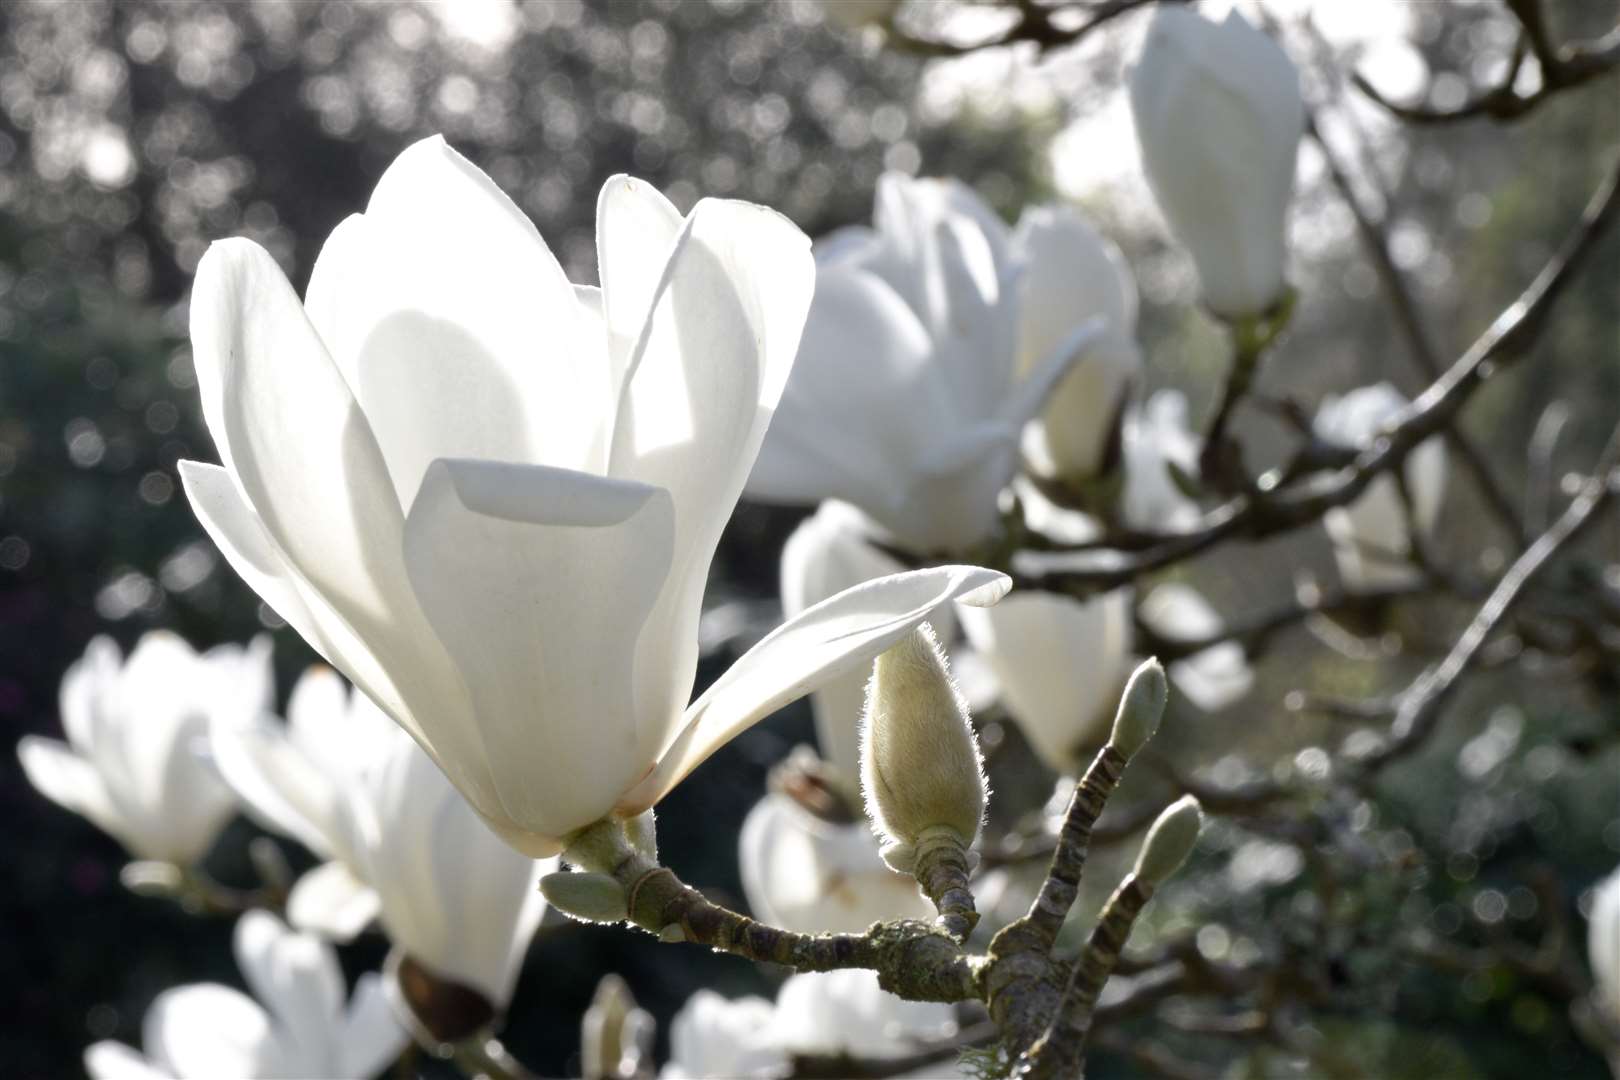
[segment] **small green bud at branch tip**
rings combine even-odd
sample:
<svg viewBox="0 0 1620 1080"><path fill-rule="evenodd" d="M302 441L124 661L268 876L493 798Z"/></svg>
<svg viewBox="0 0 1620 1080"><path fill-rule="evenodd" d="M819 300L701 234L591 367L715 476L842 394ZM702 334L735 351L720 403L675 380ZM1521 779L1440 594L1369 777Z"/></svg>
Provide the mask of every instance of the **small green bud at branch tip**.
<svg viewBox="0 0 1620 1080"><path fill-rule="evenodd" d="M1156 733L1168 699L1168 682L1163 667L1156 658L1149 658L1136 668L1125 687L1110 738L1110 745L1129 761Z"/></svg>
<svg viewBox="0 0 1620 1080"><path fill-rule="evenodd" d="M1134 873L1156 887L1178 871L1195 847L1203 825L1203 812L1196 798L1189 795L1177 800L1161 814L1150 828L1138 857Z"/></svg>

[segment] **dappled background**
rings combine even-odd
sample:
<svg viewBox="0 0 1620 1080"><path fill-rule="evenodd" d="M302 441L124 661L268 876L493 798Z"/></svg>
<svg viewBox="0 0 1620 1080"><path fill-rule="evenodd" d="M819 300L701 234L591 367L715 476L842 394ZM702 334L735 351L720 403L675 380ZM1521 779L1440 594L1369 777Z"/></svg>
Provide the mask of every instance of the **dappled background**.
<svg viewBox="0 0 1620 1080"><path fill-rule="evenodd" d="M826 25L815 2L727 2L187 3L17 0L0 7L0 715L9 734L58 733L56 681L95 633L129 646L147 628L172 627L198 647L271 632L282 694L314 656L221 562L184 503L175 461L216 456L200 418L185 336L187 283L210 240L243 234L268 247L301 290L325 234L364 202L385 165L411 141L437 131L486 170L533 219L575 281L594 281L593 215L600 182L619 171L649 179L685 210L701 195L737 196L779 208L813 236L870 217L873 184L884 169L961 177L1010 219L1028 202L1072 198L1126 251L1142 292L1149 385L1185 389L1197 424L1208 414L1228 360L1219 330L1198 312L1192 264L1170 243L1141 181L1119 80L1146 16L1129 15L1077 47L1040 58L1014 49L936 62L879 46L879 36ZM1386 378L1410 394L1476 337L1549 257L1620 145L1620 89L1613 75L1561 96L1521 122L1401 128L1343 80L1351 64L1390 95L1450 108L1501 74L1514 26L1495 4L1337 3L1264 5L1297 61L1334 163L1307 143L1292 231L1300 306L1289 340L1272 358L1239 429L1254 463L1272 462L1290 431L1287 405ZM1430 752L1387 777L1406 820L1382 824L1454 850L1444 868L1344 915L1334 1037L1381 1075L1604 1075L1546 993L1499 973L1470 971L1385 993L1377 926L1394 917L1461 926L1473 911L1504 936L1557 896L1574 935L1583 891L1620 858L1617 683L1573 691L1551 670L1543 680L1480 678ZM203 920L121 889L117 843L35 795L9 753L1 756L5 933L0 938L0 1055L9 1076L75 1075L84 1045L108 1036L138 1043L141 1012L160 989L206 979L236 984L227 919ZM1308 695L1371 696L1403 683L1447 644L1468 608L1443 601L1366 613L1367 625L1287 629L1267 641L1255 691L1220 715L1173 714L1184 765L1306 769L1336 721L1297 707ZM1532 478L1523 447L1557 401L1569 408L1542 487L1593 458L1620 401L1619 253L1612 242L1563 300L1531 357L1475 398L1464 424L1515 501ZM535 941L505 1036L516 1056L548 1076L578 1070L578 1020L600 975L615 970L662 1022L699 986L768 994L772 977L742 962L552 915ZM734 837L770 766L810 734L808 712L798 705L728 746L659 808L662 848L685 879L740 907ZM779 547L802 513L744 505L727 531L710 585L701 685L775 620ZM1230 616L1286 601L1304 577L1334 582L1333 558L1318 530L1218 552L1178 571ZM1223 907L1252 924L1312 901L1292 887L1307 869L1250 847L1249 873L1206 874L1188 906ZM1455 462L1433 558L1464 577L1497 571L1507 554L1466 468ZM1430 355L1419 356L1392 317L1333 172L1384 222L1394 260L1414 285ZM998 776L997 814L1038 808L1052 788L1010 726L982 717ZM1552 2L1561 34L1598 34L1615 22L1609 0ZM247 883L249 824L239 821L210 858L220 880ZM915 15L929 32L972 35L975 15L941 3ZM1211 866L1259 839L1216 827L1201 857ZM375 968L385 949L380 936L343 952L352 972ZM1221 957L1244 943L1214 922L1198 944ZM1588 540L1595 554L1620 556L1620 534L1611 518ZM1545 893L1519 885L1529 873L1553 878ZM1575 593L1588 559L1561 569ZM1094 1075L1121 1074L1104 1054Z"/></svg>

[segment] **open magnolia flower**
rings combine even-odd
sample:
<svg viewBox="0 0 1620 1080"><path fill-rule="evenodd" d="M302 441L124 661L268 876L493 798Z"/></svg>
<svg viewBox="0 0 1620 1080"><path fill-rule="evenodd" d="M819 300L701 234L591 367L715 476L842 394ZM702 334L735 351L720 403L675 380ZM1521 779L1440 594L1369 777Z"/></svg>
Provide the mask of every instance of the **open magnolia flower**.
<svg viewBox="0 0 1620 1080"><path fill-rule="evenodd" d="M1448 459L1443 441L1435 435L1417 446L1406 456L1402 473L1410 505L1410 512L1394 475L1379 475L1349 506L1331 509L1322 521L1333 544L1342 579L1354 590L1406 585L1419 575L1410 560L1412 525L1424 536L1432 534L1444 495ZM1407 399L1389 383L1378 383L1324 399L1312 426L1315 434L1325 442L1357 451L1370 445L1382 429L1408 405Z"/></svg>
<svg viewBox="0 0 1620 1080"><path fill-rule="evenodd" d="M98 637L65 675L60 690L60 713L68 742L28 735L19 741L18 754L29 781L52 801L89 819L139 857L187 866L204 856L235 809L235 799L204 754L210 722L229 728L244 726L272 704L273 684L268 637L257 638L249 647L222 646L200 655L174 633L155 631L145 635L125 661L111 638Z"/></svg>
<svg viewBox="0 0 1620 1080"><path fill-rule="evenodd" d="M295 926L349 942L375 917L403 953L436 977L474 988L497 1011L508 1003L526 951L546 907L537 880L554 866L519 855L488 829L423 751L362 693L352 693L330 669L313 668L300 679L289 701L287 724L267 718L247 729L215 728L213 742L220 769L254 817L273 830L295 838L327 862L303 875L290 894L287 913Z"/></svg>
<svg viewBox="0 0 1620 1080"><path fill-rule="evenodd" d="M333 949L316 938L292 931L267 911L249 911L237 923L234 941L238 965L258 1001L232 988L212 983L173 988L158 996L147 1011L143 1024L143 1055L122 1043L104 1040L86 1049L85 1066L93 1080L264 1080L283 1077L321 1077L336 1080L366 1080L380 1073L405 1047L406 1034L393 1017L376 974L363 975L346 1005L342 973Z"/></svg>
<svg viewBox="0 0 1620 1080"><path fill-rule="evenodd" d="M888 173L879 182L872 230L849 229L824 242L818 254L815 293L794 373L747 487L752 498L808 504L834 497L857 505L906 546L921 551L960 552L995 533L999 520L998 495L1017 471L1020 437L1062 379L1106 331L1106 318L1071 317L1067 333L1051 334L1044 320L1039 329L1050 346L1021 373L1019 268L1006 227L978 197L959 182Z"/></svg>
<svg viewBox="0 0 1620 1080"><path fill-rule="evenodd" d="M408 148L382 176L365 212L345 220L325 244L302 305L266 251L243 239L215 243L200 264L191 303L192 345L205 416L224 466L181 463L191 505L233 566L272 607L415 738L486 821L517 849L537 858L557 853L572 835L602 819L637 817L735 733L831 676L860 666L958 595L992 603L1009 585L1005 577L973 567L943 567L887 578L814 607L764 640L690 705L702 595L710 561L790 371L815 279L806 237L777 213L746 203L704 199L685 217L648 185L618 176L604 185L597 214L600 289L572 286L536 230L484 174L434 137Z"/></svg>

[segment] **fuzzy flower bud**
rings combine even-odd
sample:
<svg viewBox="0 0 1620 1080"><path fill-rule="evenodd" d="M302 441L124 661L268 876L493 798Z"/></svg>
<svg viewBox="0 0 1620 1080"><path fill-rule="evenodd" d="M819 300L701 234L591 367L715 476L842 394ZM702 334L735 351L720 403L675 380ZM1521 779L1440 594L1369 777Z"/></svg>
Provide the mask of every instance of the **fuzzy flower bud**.
<svg viewBox="0 0 1620 1080"><path fill-rule="evenodd" d="M1156 658L1149 658L1137 667L1129 679L1123 692L1109 742L1126 760L1132 758L1156 733L1168 699L1168 685L1164 670Z"/></svg>
<svg viewBox="0 0 1620 1080"><path fill-rule="evenodd" d="M988 794L978 746L966 706L952 683L942 651L929 624L925 623L877 658L868 688L861 732L861 781L867 811L882 842L884 859L897 870L910 871L920 837L946 829L955 834L966 848L978 835Z"/></svg>
<svg viewBox="0 0 1620 1080"><path fill-rule="evenodd" d="M610 875L584 871L560 871L546 875L540 879L539 887L550 904L567 914L582 921L604 923L619 922L627 917L627 898L623 887Z"/></svg>
<svg viewBox="0 0 1620 1080"><path fill-rule="evenodd" d="M1159 886L1177 871L1187 859L1195 846L1203 825L1202 809L1196 798L1189 795L1176 801L1161 814L1150 828L1139 854L1134 873L1152 885Z"/></svg>

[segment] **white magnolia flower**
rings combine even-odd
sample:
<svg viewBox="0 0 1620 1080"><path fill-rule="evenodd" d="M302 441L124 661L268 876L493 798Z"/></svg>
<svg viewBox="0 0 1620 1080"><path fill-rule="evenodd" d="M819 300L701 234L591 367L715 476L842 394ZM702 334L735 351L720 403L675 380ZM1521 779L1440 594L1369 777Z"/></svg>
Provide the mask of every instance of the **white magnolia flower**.
<svg viewBox="0 0 1620 1080"><path fill-rule="evenodd" d="M1211 646L1169 665L1167 671L1177 689L1199 709L1209 712L1218 711L1245 695L1252 686L1254 676L1242 647L1237 642L1227 641ZM1225 625L1217 612L1197 590L1183 583L1169 582L1157 586L1140 604L1139 615L1145 625L1155 633L1169 640L1199 640L1222 633Z"/></svg>
<svg viewBox="0 0 1620 1080"><path fill-rule="evenodd" d="M60 687L60 713L68 742L33 736L21 738L17 752L30 783L54 802L89 819L139 857L189 865L204 856L235 809L235 799L203 752L210 721L229 727L246 724L272 705L273 685L269 638L261 637L247 647L222 646L200 655L173 633L155 631L145 635L124 662L114 641L103 636L92 641L83 657L69 668Z"/></svg>
<svg viewBox="0 0 1620 1080"><path fill-rule="evenodd" d="M1122 434L1125 475L1119 510L1123 522L1134 529L1161 531L1190 527L1200 518L1199 506L1182 491L1169 469L1172 464L1190 477L1197 477L1203 441L1188 426L1186 397L1177 390L1161 390L1127 413Z"/></svg>
<svg viewBox="0 0 1620 1080"><path fill-rule="evenodd" d="M1115 418L1142 368L1142 353L1134 338L1138 303L1134 280L1120 250L1074 210L1055 205L1026 209L1012 238L1013 259L1022 267L1018 282L1020 307L1019 372L1025 378L1037 372L1043 359L1063 344L1080 321L1094 315L1107 320L1107 332L1057 385L1040 418L1030 427L1027 450L1034 466L1046 474L1089 479L1101 470Z"/></svg>
<svg viewBox="0 0 1620 1080"><path fill-rule="evenodd" d="M739 838L739 863L745 895L754 916L765 923L800 933L861 933L874 922L902 918L929 920L934 912L911 876L897 873L881 860L876 842L864 818L852 823L824 822L802 808L786 794L771 793L755 805L745 820Z"/></svg>
<svg viewBox="0 0 1620 1080"><path fill-rule="evenodd" d="M1233 10L1219 23L1181 5L1159 5L1129 80L1129 97L1146 177L1164 217L1196 263L1206 307L1227 318L1258 315L1279 301L1285 289L1286 221L1305 114L1297 69L1280 46Z"/></svg>
<svg viewBox="0 0 1620 1080"><path fill-rule="evenodd" d="M608 816L636 817L738 731L832 675L862 665L949 599L972 592L987 603L1008 586L1005 577L975 568L936 568L884 580L810 610L763 641L690 706L702 593L710 561L791 367L814 279L805 237L782 216L746 203L703 199L685 219L650 186L621 176L607 182L598 205L599 288L571 286L537 231L487 177L436 137L409 147L383 175L364 214L347 218L326 242L302 305L266 252L244 239L215 243L200 265L192 296L192 342L204 412L225 466L181 463L192 506L238 572L332 663L410 732L481 815L512 845L535 858L557 853L570 835Z"/></svg>
<svg viewBox="0 0 1620 1080"><path fill-rule="evenodd" d="M1601 880L1594 891L1588 922L1588 940L1589 962L1595 985L1595 997L1610 1023L1620 1026L1620 869Z"/></svg>
<svg viewBox="0 0 1620 1080"><path fill-rule="evenodd" d="M253 814L267 827L296 839L327 861L300 878L289 897L288 914L294 925L349 942L376 916L393 942L435 975L474 988L500 1010L509 1002L525 953L546 907L537 880L555 867L554 860L538 863L516 852L491 831L421 749L362 693L352 693L330 669L313 668L300 679L289 702L287 724L267 719L247 730L215 730L213 741L220 769Z"/></svg>
<svg viewBox="0 0 1620 1080"><path fill-rule="evenodd" d="M974 650L999 683L1004 702L1034 750L1054 770L1068 775L1081 766L1080 753L1105 738L1118 705L1120 691L1132 669L1133 628L1131 590L1119 589L1082 601L1041 590L1015 593L993 609L961 609L958 617Z"/></svg>
<svg viewBox="0 0 1620 1080"><path fill-rule="evenodd" d="M1069 332L1021 376L1018 357L1020 322L1018 271L1007 228L978 197L956 180L915 179L893 172L879 179L873 230L843 230L818 250L816 288L795 371L746 488L751 497L808 504L834 497L857 505L906 546L922 551L962 551L993 534L999 523L998 496L1017 470L1020 437L1062 378L1104 330L1103 323L1076 319Z"/></svg>
<svg viewBox="0 0 1620 1080"><path fill-rule="evenodd" d="M1415 580L1418 572L1408 563L1411 551L1408 513L1395 478L1387 474L1377 477L1350 506L1335 508L1323 517L1343 579L1353 590L1400 586ZM1324 399L1313 424L1315 434L1324 441L1345 448L1360 450L1370 446L1384 426L1408 405L1407 399L1389 383L1378 383ZM1442 441L1437 435L1416 446L1406 457L1403 468L1415 524L1423 536L1432 535L1444 494L1448 458Z"/></svg>
<svg viewBox="0 0 1620 1080"><path fill-rule="evenodd" d="M779 1076L788 1070L793 1055L849 1056L870 1061L905 1056L933 1042L953 1037L958 1030L951 1005L909 1002L880 989L876 973L858 969L793 975L782 984L774 1005L760 997L750 997L729 1001L709 991L699 991L675 1017L671 1031L671 1060L660 1074L666 1080ZM952 1062L916 1074L943 1078L958 1075Z"/></svg>
<svg viewBox="0 0 1620 1080"><path fill-rule="evenodd" d="M218 983L177 987L157 996L142 1022L144 1055L117 1041L101 1041L86 1049L85 1066L93 1080L253 1080L286 1077L320 1077L335 1080L365 1080L378 1074L404 1047L407 1035L393 1018L376 974L363 975L346 1005L342 973L332 948L314 937L292 931L267 911L250 911L238 920L234 940L238 965L257 1000Z"/></svg>

